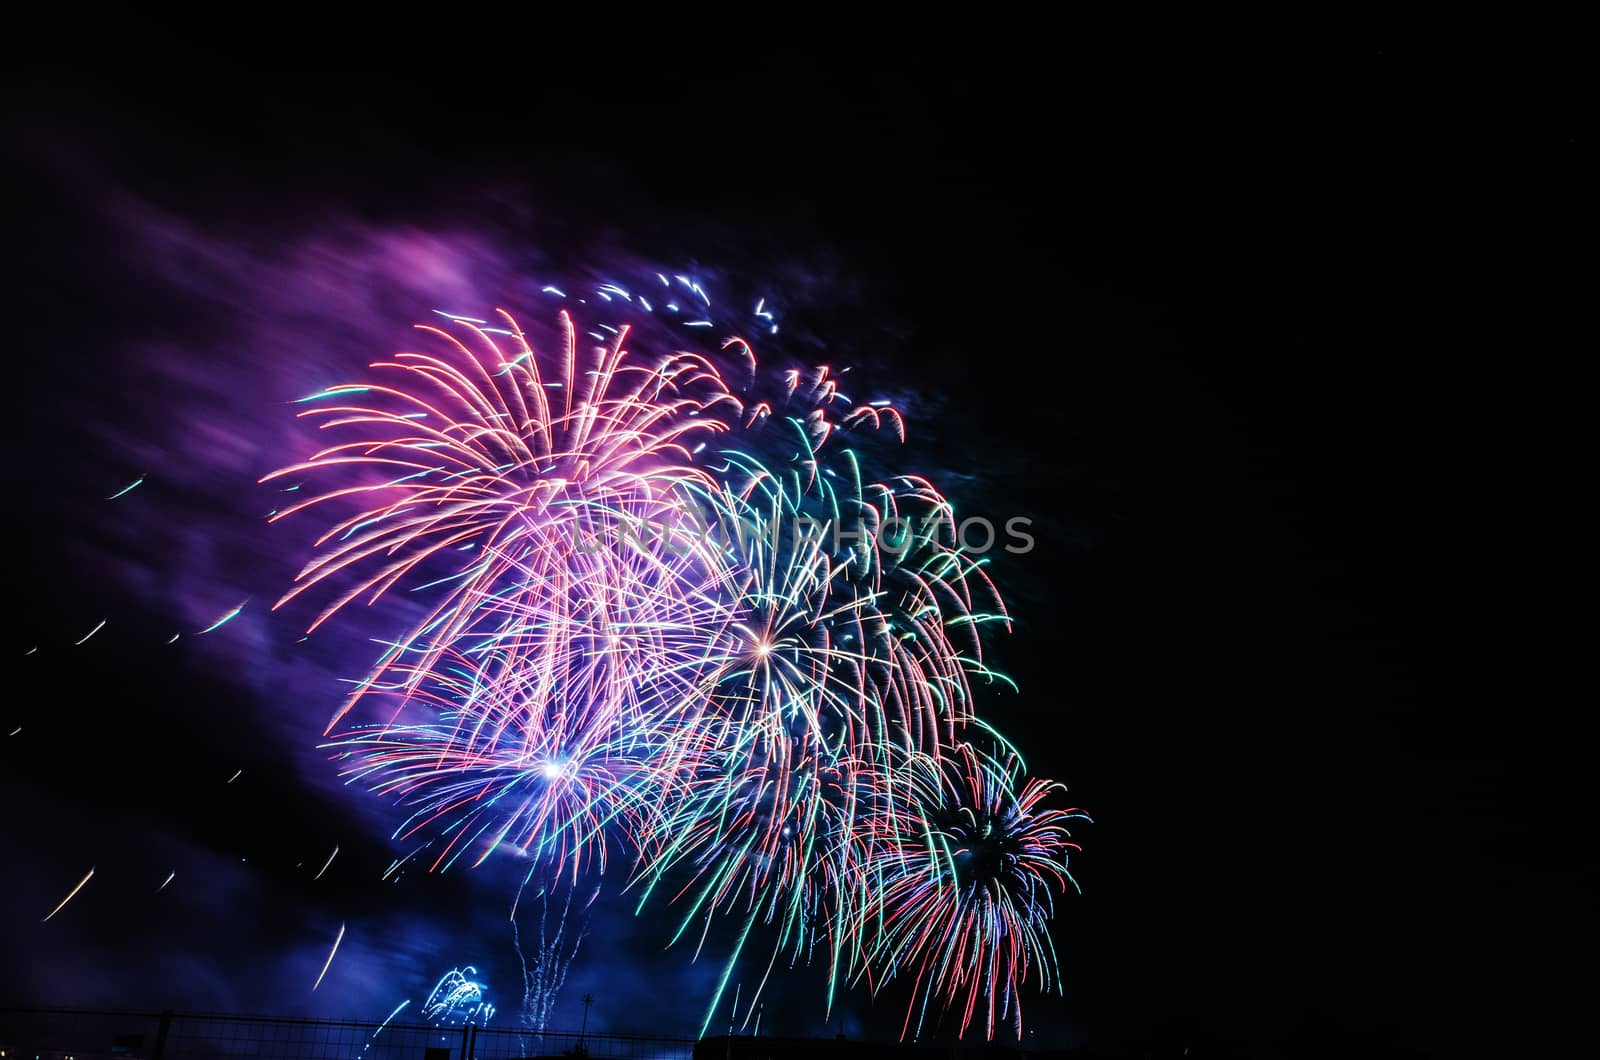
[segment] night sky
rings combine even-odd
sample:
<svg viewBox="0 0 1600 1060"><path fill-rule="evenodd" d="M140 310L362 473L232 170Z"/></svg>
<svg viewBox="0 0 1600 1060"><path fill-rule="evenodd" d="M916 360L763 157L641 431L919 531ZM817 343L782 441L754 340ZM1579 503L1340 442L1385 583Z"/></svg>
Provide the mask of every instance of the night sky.
<svg viewBox="0 0 1600 1060"><path fill-rule="evenodd" d="M6 525L13 538L1 650L0 761L6 840L0 864L1 1001L377 1018L455 965L476 964L509 1019L518 975L505 924L514 866L378 879L394 856L392 806L340 783L316 742L336 702L351 642L296 647L304 618L266 610L307 556L312 526L265 526L274 498L256 479L304 449L288 400L358 373L434 308L539 310L530 282L676 267L781 304L801 358L819 348L907 410L909 459L965 510L1031 517L1039 547L991 569L1018 621L992 648L1022 692L984 698L985 713L1093 816L1055 925L1066 996L1025 999L1030 1043L1249 1049L1266 1056L1436 1047L1547 1027L1585 995L1539 971L1592 930L1593 859L1578 814L1584 749L1546 665L1576 646L1574 633L1549 633L1526 594L1553 578L1558 511L1591 480L1554 472L1550 456L1574 447L1569 392L1547 359L1580 349L1559 319L1578 294L1569 259L1581 146L1559 60L1520 85L1532 102L1417 53L1372 45L1293 60L1178 64L1039 55L825 75L799 57L651 74L647 60L531 86L502 68L469 85L423 66L386 75L24 68L10 75L5 119ZM718 970L603 898L554 1023L575 1026L583 992L596 994L591 1028L692 1035ZM835 1027L823 1023L819 975L801 968L768 988L766 1025L797 1034L896 1034L904 998L850 995ZM309 990L341 922L349 932L325 985ZM92 865L97 875L56 919L39 921ZM244 600L237 620L194 636Z"/></svg>

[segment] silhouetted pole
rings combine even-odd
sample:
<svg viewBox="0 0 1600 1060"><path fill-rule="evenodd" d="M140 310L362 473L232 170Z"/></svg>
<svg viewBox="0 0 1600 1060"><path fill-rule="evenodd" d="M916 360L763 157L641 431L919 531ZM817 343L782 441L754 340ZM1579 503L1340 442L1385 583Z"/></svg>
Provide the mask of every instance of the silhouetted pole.
<svg viewBox="0 0 1600 1060"><path fill-rule="evenodd" d="M152 1052L152 1060L161 1060L168 1038L173 1017L173 1013L169 1010L161 1012L155 1041Z"/></svg>
<svg viewBox="0 0 1600 1060"><path fill-rule="evenodd" d="M594 1000L591 994L586 993L583 998L584 1010L578 1045L581 1049L585 1040L587 1017L589 1009Z"/></svg>

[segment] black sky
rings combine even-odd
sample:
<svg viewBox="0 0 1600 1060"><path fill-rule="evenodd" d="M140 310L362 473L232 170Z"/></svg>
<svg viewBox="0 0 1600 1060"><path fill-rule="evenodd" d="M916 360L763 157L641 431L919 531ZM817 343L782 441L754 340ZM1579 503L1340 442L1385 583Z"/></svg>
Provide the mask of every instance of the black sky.
<svg viewBox="0 0 1600 1060"><path fill-rule="evenodd" d="M97 235L36 164L40 131L89 147L127 185L204 223L328 211L384 222L538 208L542 233L566 252L621 239L645 254L736 248L746 267L830 272L853 296L811 323L824 330L892 320L900 336L880 374L907 379L938 417L913 427L937 466L973 474L946 492L1036 515L1053 558L995 570L1020 623L998 650L1025 693L993 709L1003 728L1046 760L1095 817L1058 932L1071 1023L1081 1039L1159 1038L1345 1055L1533 1032L1580 1003L1579 985L1541 974L1592 927L1593 863L1581 819L1584 727L1552 705L1588 698L1556 691L1547 674L1577 643L1540 618L1530 593L1555 579L1565 499L1590 487L1553 463L1578 440L1560 363L1580 348L1563 321L1579 294L1574 240L1591 127L1572 118L1566 60L1480 67L1427 50L1372 44L1266 61L1026 55L826 73L796 55L737 69L656 76L631 61L616 78L522 80L504 69L470 82L426 72L180 76L58 69L19 71L10 87L6 361L12 398L48 408L61 368L40 362L56 319L85 334L114 331L136 294L98 292ZM24 539L8 644L95 575L38 576L60 559L29 495L76 425L9 440L7 521ZM12 833L33 843L66 842L51 825L128 789L100 779L56 788L36 764L26 783L46 805ZM83 735L82 761L141 774L137 723ZM157 695L198 705L217 698L204 678L145 688L136 668L119 672L130 702ZM138 782L155 815L178 794ZM224 809L247 829L267 807Z"/></svg>

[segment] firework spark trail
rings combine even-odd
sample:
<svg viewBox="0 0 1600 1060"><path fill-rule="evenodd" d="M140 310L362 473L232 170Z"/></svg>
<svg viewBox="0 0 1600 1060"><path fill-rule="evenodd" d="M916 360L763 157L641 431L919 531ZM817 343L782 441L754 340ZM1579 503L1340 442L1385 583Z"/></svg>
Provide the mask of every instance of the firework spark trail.
<svg viewBox="0 0 1600 1060"><path fill-rule="evenodd" d="M120 490L106 498L108 500L115 500L127 494L144 482L144 476L141 476Z"/></svg>
<svg viewBox="0 0 1600 1060"><path fill-rule="evenodd" d="M573 891L570 887L565 890L560 913L556 920L553 935L550 931L550 903L548 890L542 890L538 896L540 902L539 935L533 963L531 967L523 949L514 903L511 917L513 944L522 968L524 988L521 1017L523 1026L541 1037L546 1029L548 1020L566 980L570 967L587 935L588 922L587 911L598 890L581 909L582 920L568 941L568 928L572 912Z"/></svg>
<svg viewBox="0 0 1600 1060"><path fill-rule="evenodd" d="M331 966L345 933L345 924L341 923L338 933L328 956L312 988L313 992L317 989Z"/></svg>
<svg viewBox="0 0 1600 1060"><path fill-rule="evenodd" d="M320 879L339 852L339 846L335 845L328 858L313 878L315 880Z"/></svg>
<svg viewBox="0 0 1600 1060"><path fill-rule="evenodd" d="M209 633L223 626L241 613L247 601L236 606L224 614L210 625L203 629L198 631L196 635L201 635ZM176 640L176 636L172 639Z"/></svg>
<svg viewBox="0 0 1600 1060"><path fill-rule="evenodd" d="M394 859L379 879L387 880L405 865L409 861L429 845L424 843L402 857Z"/></svg>
<svg viewBox="0 0 1600 1060"><path fill-rule="evenodd" d="M95 874L96 869L92 866L89 871L67 895L47 916L42 919L41 923L48 922L71 901Z"/></svg>
<svg viewBox="0 0 1600 1060"><path fill-rule="evenodd" d="M406 999L396 1006L383 1020L363 1048L363 1053L367 1052L378 1036L400 1012L410 1004L410 1000Z"/></svg>
<svg viewBox="0 0 1600 1060"><path fill-rule="evenodd" d="M80 646L84 644L106 625L107 620L102 619L98 624L80 639L74 643L74 646Z"/></svg>
<svg viewBox="0 0 1600 1060"><path fill-rule="evenodd" d="M156 893L159 893L164 890L172 881L175 877L175 871L173 869L158 888Z"/></svg>

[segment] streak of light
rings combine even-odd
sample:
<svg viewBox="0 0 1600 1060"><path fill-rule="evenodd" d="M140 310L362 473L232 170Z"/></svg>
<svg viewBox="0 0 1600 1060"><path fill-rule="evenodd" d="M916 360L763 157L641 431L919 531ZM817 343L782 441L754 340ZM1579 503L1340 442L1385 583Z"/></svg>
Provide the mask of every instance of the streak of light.
<svg viewBox="0 0 1600 1060"><path fill-rule="evenodd" d="M89 871L70 892L40 923L47 922L51 919L74 898L95 873L96 869L92 866Z"/></svg>
<svg viewBox="0 0 1600 1060"><path fill-rule="evenodd" d="M326 961L312 989L316 990L325 976L336 954L345 932L345 924L341 923L340 928Z"/></svg>
<svg viewBox="0 0 1600 1060"><path fill-rule="evenodd" d="M244 601L222 616L209 626L202 630L198 631L197 635L202 635L213 631L231 620L241 613L243 608L248 601Z"/></svg>

